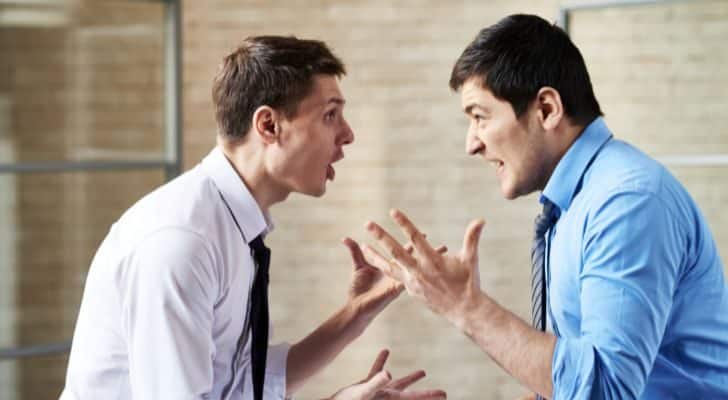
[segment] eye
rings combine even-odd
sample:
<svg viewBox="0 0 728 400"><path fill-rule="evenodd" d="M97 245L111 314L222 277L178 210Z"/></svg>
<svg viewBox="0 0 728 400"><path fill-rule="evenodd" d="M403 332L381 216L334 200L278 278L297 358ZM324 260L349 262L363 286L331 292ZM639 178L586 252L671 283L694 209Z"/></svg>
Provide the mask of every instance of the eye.
<svg viewBox="0 0 728 400"><path fill-rule="evenodd" d="M335 109L330 111L326 112L324 118L327 121L333 121L336 115L336 111Z"/></svg>

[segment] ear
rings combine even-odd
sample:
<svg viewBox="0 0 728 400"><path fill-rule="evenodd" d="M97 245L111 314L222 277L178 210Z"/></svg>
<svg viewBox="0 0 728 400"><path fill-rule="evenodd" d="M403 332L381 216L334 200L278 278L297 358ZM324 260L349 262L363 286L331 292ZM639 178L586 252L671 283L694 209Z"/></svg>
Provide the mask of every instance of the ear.
<svg viewBox="0 0 728 400"><path fill-rule="evenodd" d="M281 116L279 112L269 106L259 106L253 114L252 125L252 133L259 137L263 143L268 144L274 143L278 140L278 136L280 132L280 120Z"/></svg>
<svg viewBox="0 0 728 400"><path fill-rule="evenodd" d="M554 130L560 123L564 116L564 109L559 92L554 88L546 86L541 88L538 92L536 98L537 117L544 130Z"/></svg>

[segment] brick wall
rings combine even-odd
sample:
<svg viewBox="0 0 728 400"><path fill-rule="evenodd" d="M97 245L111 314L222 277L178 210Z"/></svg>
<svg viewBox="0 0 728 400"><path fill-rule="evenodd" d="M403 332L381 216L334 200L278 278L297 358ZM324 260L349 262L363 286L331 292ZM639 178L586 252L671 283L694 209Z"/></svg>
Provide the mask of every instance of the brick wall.
<svg viewBox="0 0 728 400"><path fill-rule="evenodd" d="M459 108L459 98L449 92L447 82L453 61L479 29L507 13L522 9L555 16L555 2L534 9L523 2L405 2L394 6L390 1L304 2L275 2L264 7L251 3L217 1L205 3L185 2L185 117L187 166L194 164L213 142L214 129L209 98L210 80L220 58L246 36L261 34L290 34L327 41L348 66L349 73L341 84L348 101L346 115L356 134L355 144L347 150L347 158L337 166L337 179L322 200L295 196L271 211L278 227L269 240L274 251L272 278L272 314L276 324L276 338L297 341L343 303L350 272L348 253L338 241L347 234L363 240L362 224L369 218L389 224L386 217L389 207L401 207L410 214L434 240L457 249L469 219L483 215L490 222L481 247L493 264L483 268L483 287L524 316L529 302L527 292L529 230L518 228L529 225L537 209L531 198L509 203L499 197L492 172L464 155L465 120ZM462 335L405 296L389 307L367 332L303 390L299 398L318 398L363 377L380 347L392 349L390 369L396 376L421 367L429 373L427 385L445 388L454 399L515 397L521 388Z"/></svg>
<svg viewBox="0 0 728 400"><path fill-rule="evenodd" d="M511 12L532 12L554 20L558 2L542 2L535 8L531 2L407 2L363 1L300 3L274 2L262 7L255 3L217 1L209 3L185 2L185 115L187 166L194 164L213 143L213 126L209 98L209 83L219 57L246 36L263 33L292 34L326 40L349 66L349 74L341 84L349 102L346 114L357 136L337 172L337 179L323 200L295 197L273 210L278 228L270 239L274 254L272 305L278 338L295 341L333 311L343 300L349 272L347 253L338 241L347 234L363 240L362 225L369 218L388 223L385 212L391 207L401 207L420 223L431 239L458 248L467 222L474 217L484 216L488 222L480 248L483 253L481 271L483 288L518 314L526 317L528 304L528 253L531 221L537 210L534 197L509 202L502 199L490 168L464 155L465 121L459 111L459 97L448 92L447 81L452 63L478 30ZM511 398L523 392L521 387L503 372L466 338L411 300L403 297L386 310L368 331L301 394L302 399L321 396L362 376L379 347L390 347L393 352L391 367L396 375L415 368L425 368L429 374L427 385L441 387L456 399ZM622 50L624 30L642 31L644 19L649 18L657 29L668 16L690 33L706 19L712 20L711 37L726 36L728 26L712 13L721 11L722 5L712 1L694 15L677 5L657 10L634 9L626 20L615 10L611 26L621 23L626 28L605 30L593 20L595 12L585 11L574 15L575 41L586 48L585 53L606 44L631 73L649 74L661 68L632 54L665 52L660 36L656 46L649 34L642 34L642 41ZM623 77L600 73L595 63L603 62L603 69L613 71L612 63L604 62L606 54L589 64L594 70L596 90L618 135L633 139L620 133L634 114L624 112L631 100L610 95L620 92ZM668 123L671 131L665 134L665 123L657 117L638 125L663 135L637 144L656 152L683 135L684 130ZM703 188L704 174L694 169L677 171L690 180L701 204L725 203L726 187ZM700 76L715 63L699 58L686 65L677 57L674 66ZM726 55L701 47L699 37L683 43L687 51ZM666 81L659 78L630 93L636 97L648 88L659 89ZM693 86L678 73L668 85L672 88ZM726 133L704 133L712 142L726 143ZM725 176L725 169L713 168L711 176ZM663 98L658 102L666 108L675 103ZM728 249L728 238L720 232L721 244ZM727 101L726 91L715 95ZM692 118L714 127L711 121ZM709 213L709 217L722 218L719 213ZM641 109L650 112L644 102Z"/></svg>
<svg viewBox="0 0 728 400"><path fill-rule="evenodd" d="M246 36L258 34L289 34L326 40L348 65L349 74L341 83L348 102L346 113L357 137L337 171L337 179L322 200L295 196L272 210L278 227L269 241L274 251L272 279L272 310L278 339L296 341L343 302L350 268L346 249L338 243L345 234L364 240L363 222L371 218L393 228L385 216L390 207L401 207L417 221L432 240L458 249L468 220L482 215L488 222L480 247L482 287L520 316L527 316L530 228L537 209L535 196L510 202L502 199L490 167L463 154L466 122L459 109L459 97L450 93L446 83L454 60L479 29L512 12L530 12L555 20L559 2L458 2L329 1L246 3L222 1L185 2L185 146L187 167L197 162L213 144L214 128L209 98L210 81L220 58ZM712 1L696 6L675 5L604 12L580 10L572 19L575 42L583 48L593 74L598 97L617 136L631 140L653 154L725 152L728 136L723 129L728 85L710 85L710 81L725 82L726 29L725 2ZM443 387L454 399L513 398L524 390L460 333L405 296L393 304L336 362L302 391L301 398L316 398L363 376L379 347L392 348L391 370L397 375L419 367L428 370L427 386ZM712 222L720 245L728 253L728 239L719 205L726 203L725 175L726 168L674 168L675 173L686 182ZM678 101L685 92L702 94ZM675 94L661 97L660 90ZM630 88L624 84L631 75Z"/></svg>
<svg viewBox="0 0 728 400"><path fill-rule="evenodd" d="M344 302L350 270L348 253L338 241L346 235L365 240L362 224L369 218L394 228L386 216L389 208L398 206L409 213L433 241L459 249L465 227L471 218L484 217L488 222L480 245L482 288L519 315L527 317L530 229L537 208L535 195L514 201L503 201L490 166L464 155L465 120L459 108L459 96L448 91L447 82L453 62L479 29L513 12L529 12L555 20L560 1L382 1L279 1L185 0L184 4L184 148L186 169L196 164L214 144L214 122L210 101L210 84L220 58L247 36L261 34L289 34L326 41L349 67L341 86L348 101L346 115L357 137L337 169L337 177L323 200L295 196L272 210L277 227L268 244L273 248L272 311L278 340L297 341ZM0 29L1 62L0 95L10 104L11 134L0 132L0 141L11 143L15 159L101 159L132 155L146 157L159 153L163 145L161 111L161 7L149 2L97 2L88 0L74 6L69 25L48 29ZM573 38L583 51L607 119L615 133L657 156L728 153L726 126L728 94L727 2L701 1L692 3L574 13ZM99 241L122 210L163 179L159 172L20 176L1 187L15 187L12 201L0 196L0 208L16 212L16 293L12 303L0 296L0 310L16 310L19 319L13 327L18 344L70 338L86 269ZM463 335L404 295L379 317L373 326L297 397L317 399L364 376L379 348L391 348L390 370L397 375L422 367L430 374L423 386L444 388L453 399L508 399L525 391ZM710 222L725 256L728 251L727 218L720 209L727 203L726 166L686 167L670 167L696 198ZM14 363L18 384L10 388L11 375L0 368L0 384L10 395L0 391L0 398L54 398L62 385L66 357Z"/></svg>

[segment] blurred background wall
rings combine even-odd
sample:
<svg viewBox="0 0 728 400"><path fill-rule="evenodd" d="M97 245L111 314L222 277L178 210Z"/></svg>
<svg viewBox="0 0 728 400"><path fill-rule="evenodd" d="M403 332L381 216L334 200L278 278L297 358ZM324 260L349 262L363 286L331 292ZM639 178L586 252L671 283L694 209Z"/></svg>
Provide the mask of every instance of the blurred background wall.
<svg viewBox="0 0 728 400"><path fill-rule="evenodd" d="M514 12L534 13L555 21L562 6L575 3L558 1L294 1L184 0L182 6L184 168L193 167L214 145L215 129L209 89L219 61L245 37L260 34L292 34L326 41L349 67L341 86L348 101L346 115L357 136L323 200L295 196L272 210L277 228L268 241L273 253L271 304L277 340L297 341L344 303L351 266L346 249L339 242L346 235L365 240L362 224L370 218L394 229L386 215L391 206L406 210L434 242L459 250L465 227L470 219L483 216L488 222L480 245L482 288L522 317L527 317L531 224L538 210L536 195L513 201L502 200L491 166L464 154L466 121L459 107L459 96L450 92L447 85L451 64L479 30ZM0 6L0 164L52 161L150 160L165 154L164 123L164 8L161 1L117 0L1 1ZM625 139L664 161L689 189L709 221L723 255L728 254L728 215L720 209L728 204L728 28L728 0L707 0L572 11L570 21L571 36L583 52L607 121L617 137ZM0 173L0 348L70 340L89 262L109 226L131 203L166 180L163 169L129 169L104 172ZM465 337L405 295L382 314L368 331L296 397L303 399L320 398L364 376L380 347L393 350L389 368L395 376L423 367L429 374L422 386L444 388L452 399L511 399L526 392ZM0 400L57 398L63 383L67 354L0 361Z"/></svg>

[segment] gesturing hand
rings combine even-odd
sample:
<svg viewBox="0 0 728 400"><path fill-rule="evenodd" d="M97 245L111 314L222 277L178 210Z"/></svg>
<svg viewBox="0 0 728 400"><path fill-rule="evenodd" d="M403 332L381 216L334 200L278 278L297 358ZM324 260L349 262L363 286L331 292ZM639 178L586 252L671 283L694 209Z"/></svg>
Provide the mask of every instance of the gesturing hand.
<svg viewBox="0 0 728 400"><path fill-rule="evenodd" d="M412 244L414 251L410 252L406 246L402 246L394 237L376 223L368 222L365 227L373 237L392 257L386 257L370 246L364 245L364 253L369 263L394 280L404 285L409 294L419 299L435 312L455 322L467 308L469 302L481 293L478 266L478 242L485 222L481 219L471 222L465 233L462 249L459 254L450 254L434 249L420 231L402 211L392 210L390 215L400 227Z"/></svg>
<svg viewBox="0 0 728 400"><path fill-rule="evenodd" d="M417 371L397 380L392 381L389 373L383 369L389 354L388 350L382 350L375 361L367 377L360 382L342 389L332 396L329 400L435 400L446 399L446 392L439 390L409 391L405 389L425 376L424 371Z"/></svg>
<svg viewBox="0 0 728 400"><path fill-rule="evenodd" d="M343 244L348 247L354 265L352 278L348 293L349 302L353 305L358 315L369 321L375 317L381 311L403 291L403 285L388 277L379 270L366 261L357 242L348 237L343 240Z"/></svg>

